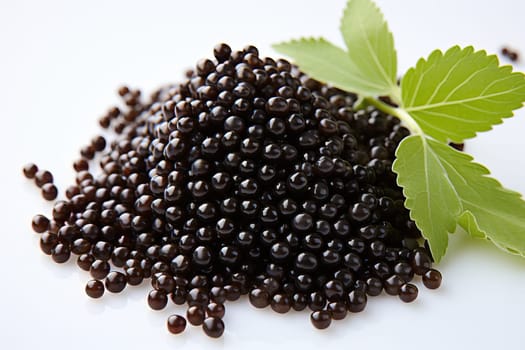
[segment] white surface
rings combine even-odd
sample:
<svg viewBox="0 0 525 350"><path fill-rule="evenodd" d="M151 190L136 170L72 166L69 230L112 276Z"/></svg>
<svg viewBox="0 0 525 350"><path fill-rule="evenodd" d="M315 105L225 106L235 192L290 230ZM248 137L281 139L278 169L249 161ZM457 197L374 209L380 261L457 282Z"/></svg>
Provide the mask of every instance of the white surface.
<svg viewBox="0 0 525 350"><path fill-rule="evenodd" d="M73 264L57 265L39 251L37 235L31 232L30 221L33 214L51 212L32 184L21 176L22 164L31 161L52 170L61 189L74 180L71 165L79 150L97 131L97 119L116 99L115 89L122 83L151 90L155 86L180 79L184 70L201 57L210 56L215 43L225 41L237 49L249 43L256 44L263 55L273 55L270 43L305 35L322 35L339 43L338 23L345 1L147 1L14 1L0 0L0 104L2 109L1 170L0 180L3 197L0 206L1 228L0 349L33 349L37 347L59 349L136 349L148 346L154 349L292 349L409 349L525 349L524 315L525 311L525 260L501 252L486 242L472 240L461 235L453 236L446 259L438 266L444 277L442 288L432 292L421 286L417 302L407 305L392 297L383 296L370 299L366 311L335 323L323 333L310 326L308 312L279 315L268 310L254 310L245 299L227 305L226 332L221 340L210 340L198 329L191 327L181 336L169 335L164 325L168 314L183 311L171 305L163 312L150 311L145 302L148 286L129 288L121 295L107 295L97 302L86 298L83 289L88 276ZM394 1L378 0L394 33L402 72L434 48L447 48L454 44L470 44L496 53L507 42L525 54L523 35L524 2L512 0L489 1L471 0ZM468 143L467 148L506 185L523 193L525 110L511 120Z"/></svg>

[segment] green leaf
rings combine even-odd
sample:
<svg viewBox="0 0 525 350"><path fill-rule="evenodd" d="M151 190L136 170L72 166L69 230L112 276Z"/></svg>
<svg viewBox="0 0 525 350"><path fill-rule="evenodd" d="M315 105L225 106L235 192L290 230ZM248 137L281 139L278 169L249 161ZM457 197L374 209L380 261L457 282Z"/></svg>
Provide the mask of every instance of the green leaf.
<svg viewBox="0 0 525 350"><path fill-rule="evenodd" d="M358 68L359 72L378 87L375 95L395 95L391 97L397 98L397 56L394 44L393 36L379 8L370 0L349 0L341 21L341 25L340 29L348 49L348 55L355 66Z"/></svg>
<svg viewBox="0 0 525 350"><path fill-rule="evenodd" d="M402 141L396 151L396 159L393 165L393 169L398 175L397 180L398 184L403 187L403 191L406 198L405 205L410 211L410 215L429 243L434 258L437 262L445 254L448 243L448 233L453 233L456 228L456 218L461 212L461 204L448 180L438 155L429 147L425 139L419 136L410 136Z"/></svg>
<svg viewBox="0 0 525 350"><path fill-rule="evenodd" d="M340 89L368 96L375 95L384 88L376 84L363 75L348 57L346 52L322 38L304 38L299 40L294 40L273 45L274 49L294 59L295 63L299 65L300 69L308 74L315 79L331 84Z"/></svg>
<svg viewBox="0 0 525 350"><path fill-rule="evenodd" d="M444 54L438 50L432 52L428 59L421 59L414 68L409 69L403 78L401 84L402 106L416 121L424 132L438 140L444 141L462 142L464 139L474 137L477 132L490 130L493 125L502 123L502 118L513 116L513 110L522 107L525 97L525 77L522 73L512 72L512 66L500 66L497 57L493 55L487 55L485 51L476 51L470 46L462 49L455 45Z"/></svg>
<svg viewBox="0 0 525 350"><path fill-rule="evenodd" d="M292 58L302 70L314 78L344 90L353 92L363 96L369 96L390 95L394 101L399 102L399 88L396 83L397 67L397 60L392 33L390 32L382 14L371 0L349 0L341 22L341 31L348 49L346 52L322 38L318 39L308 38L273 45L274 49Z"/></svg>
<svg viewBox="0 0 525 350"><path fill-rule="evenodd" d="M402 186L406 199L405 204L410 210L410 215L429 242L434 259L438 262L445 253L448 241L448 233L454 233L458 224L475 237L486 237L499 247L514 254L525 256L525 203L520 194L506 189L496 180L490 177L489 171L481 165L474 162L472 157L462 152L457 151L443 143L421 135L414 135L403 140L396 151L396 159L392 168L398 175L398 184Z"/></svg>

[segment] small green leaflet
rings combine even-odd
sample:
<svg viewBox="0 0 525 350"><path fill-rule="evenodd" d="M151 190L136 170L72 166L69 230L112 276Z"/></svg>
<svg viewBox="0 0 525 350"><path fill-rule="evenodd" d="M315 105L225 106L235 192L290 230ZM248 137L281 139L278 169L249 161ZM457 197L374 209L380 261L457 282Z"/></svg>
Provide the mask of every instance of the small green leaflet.
<svg viewBox="0 0 525 350"><path fill-rule="evenodd" d="M522 107L525 94L525 80L522 73L512 72L512 66L500 67L496 56L492 55L488 56L485 51L476 51L471 47L461 48L455 45L444 54L439 50L434 51L428 58L419 60L415 68L409 69L403 78L401 83L402 99L402 106L416 121L425 133L443 142L451 141L461 143L464 139L474 137L477 132L490 130L494 124L500 124L503 118L513 116L513 110Z"/></svg>
<svg viewBox="0 0 525 350"><path fill-rule="evenodd" d="M455 232L457 223L473 236L489 238L494 244L512 253L525 255L525 203L520 194L503 188L499 182L489 176L489 171L481 165L474 162L472 157L462 152L457 151L443 143L421 135L414 135L403 140L396 151L396 159L392 168L398 175L398 182L403 188L406 199L405 205L409 208L411 217L425 234L429 242L434 259L438 262L446 252L448 234Z"/></svg>
<svg viewBox="0 0 525 350"><path fill-rule="evenodd" d="M341 22L341 30L349 52L343 50L323 39L305 39L295 40L274 45L274 49L293 58L302 69L314 78L331 84L344 90L351 91L363 96L394 95L397 101L399 97L397 82L397 59L392 34L389 30L379 9L370 0L350 0Z"/></svg>
<svg viewBox="0 0 525 350"><path fill-rule="evenodd" d="M387 23L378 7L372 2L368 0L349 0L341 21L340 30L347 46L350 59L364 76L370 81L374 82L377 86L382 86L382 90L378 90L376 95L389 95L396 94L398 89L397 82L397 56L394 44L393 36L388 27Z"/></svg>
<svg viewBox="0 0 525 350"><path fill-rule="evenodd" d="M360 94L367 95L374 94L383 87L375 84L362 75L357 67L349 60L346 52L322 38L317 39L313 38L304 38L306 39L295 40L285 43L277 44L273 46L275 49L289 56L294 58L304 71L308 72L314 78L321 81L327 82L343 90L350 91L355 91Z"/></svg>

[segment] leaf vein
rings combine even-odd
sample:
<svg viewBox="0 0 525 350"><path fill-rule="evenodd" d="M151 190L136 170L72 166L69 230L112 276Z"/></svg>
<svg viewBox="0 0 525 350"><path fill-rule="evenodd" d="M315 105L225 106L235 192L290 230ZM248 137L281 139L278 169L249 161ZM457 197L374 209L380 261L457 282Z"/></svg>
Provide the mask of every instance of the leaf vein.
<svg viewBox="0 0 525 350"><path fill-rule="evenodd" d="M517 87L510 90L502 91L488 95L482 96L477 96L460 100L457 100L449 102L444 102L427 105L418 106L414 107L407 107L406 110L410 112L425 110L447 106L455 105L482 100L491 100L492 98L508 94L518 90L523 89L522 85Z"/></svg>

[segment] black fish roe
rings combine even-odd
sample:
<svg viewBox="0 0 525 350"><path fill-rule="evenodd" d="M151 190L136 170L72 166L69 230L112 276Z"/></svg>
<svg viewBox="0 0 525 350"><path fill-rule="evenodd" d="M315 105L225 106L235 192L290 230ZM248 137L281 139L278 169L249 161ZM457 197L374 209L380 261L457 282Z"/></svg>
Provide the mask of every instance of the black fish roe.
<svg viewBox="0 0 525 350"><path fill-rule="evenodd" d="M464 147L465 147L464 143L449 143L450 146L455 149L459 151L464 151Z"/></svg>
<svg viewBox="0 0 525 350"><path fill-rule="evenodd" d="M519 53L515 50L507 46L505 46L500 51L503 56L507 57L510 61L515 62L517 62L519 59Z"/></svg>
<svg viewBox="0 0 525 350"><path fill-rule="evenodd" d="M214 48L215 59L201 60L183 83L161 88L145 103L140 91L123 87L118 90L125 106L111 108L100 120L100 125L116 132L111 138L96 137L80 151L80 160L75 161L76 183L67 188L65 200L56 201L49 219L41 215L35 216L31 227L41 235L41 249L59 263L67 261L73 253L80 268L91 273L85 292L94 299L103 296L104 292L119 293L128 285L137 285L145 281L154 288L145 298L153 310L163 309L170 300L176 305L187 304L188 323L201 326L210 337L220 337L224 332L224 304L246 294L255 308L270 308L279 313L310 308L312 325L322 330L332 322L364 309L368 298L386 292L410 303L417 297L417 288L410 282L417 273L428 288L438 288L442 276L432 268L432 258L406 208L402 192L391 169L396 147L409 133L395 118L375 109L354 110L355 95L328 86L309 78L285 60L259 57L258 51L253 45L236 52L224 43ZM46 199L54 198L53 182L52 174L29 163L23 173L44 189ZM172 315L167 322L170 333L181 333L187 322L181 315ZM94 158L100 164L100 170L95 169Z"/></svg>

